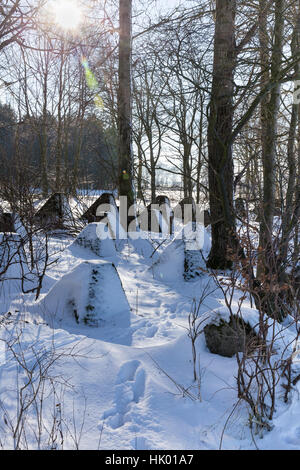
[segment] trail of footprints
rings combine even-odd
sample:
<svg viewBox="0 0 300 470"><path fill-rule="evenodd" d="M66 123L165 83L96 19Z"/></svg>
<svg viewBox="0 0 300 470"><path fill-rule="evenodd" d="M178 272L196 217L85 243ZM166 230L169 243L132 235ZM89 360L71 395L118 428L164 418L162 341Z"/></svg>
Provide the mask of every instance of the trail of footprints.
<svg viewBox="0 0 300 470"><path fill-rule="evenodd" d="M139 403L140 399L144 396L145 388L145 371L141 366L140 360L134 360L124 363L120 368L115 385L114 396L114 407L104 413L103 418L111 428L116 429L124 425L125 424L127 415L135 404Z"/></svg>

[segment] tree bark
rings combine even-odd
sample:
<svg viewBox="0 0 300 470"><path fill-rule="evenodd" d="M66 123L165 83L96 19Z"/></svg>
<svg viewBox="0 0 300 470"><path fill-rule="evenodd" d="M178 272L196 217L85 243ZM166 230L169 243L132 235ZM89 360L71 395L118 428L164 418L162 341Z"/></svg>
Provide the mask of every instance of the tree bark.
<svg viewBox="0 0 300 470"><path fill-rule="evenodd" d="M212 224L212 246L208 261L208 267L215 269L226 269L232 267L232 250L235 250L235 220L233 208L233 180L232 135L234 82L235 60L235 24L236 0L216 0L216 13L215 30L213 76L210 105L210 112L208 120L208 145L210 205Z"/></svg>

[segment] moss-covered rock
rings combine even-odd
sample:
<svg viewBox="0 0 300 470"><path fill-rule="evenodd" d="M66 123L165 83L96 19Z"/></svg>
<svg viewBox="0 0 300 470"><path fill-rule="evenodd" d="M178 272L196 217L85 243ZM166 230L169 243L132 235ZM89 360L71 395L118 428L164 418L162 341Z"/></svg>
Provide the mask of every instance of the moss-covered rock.
<svg viewBox="0 0 300 470"><path fill-rule="evenodd" d="M211 353L226 357L232 357L238 352L243 352L252 349L256 342L256 334L249 324L244 322L239 317L233 316L228 323L224 320L220 320L219 324L214 324L212 323L205 326L204 331L207 346Z"/></svg>

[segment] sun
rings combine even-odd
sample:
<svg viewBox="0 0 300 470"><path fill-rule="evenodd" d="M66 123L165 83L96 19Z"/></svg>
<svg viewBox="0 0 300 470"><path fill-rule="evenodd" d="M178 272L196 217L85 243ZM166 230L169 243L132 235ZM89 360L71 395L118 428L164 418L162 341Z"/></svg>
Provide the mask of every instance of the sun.
<svg viewBox="0 0 300 470"><path fill-rule="evenodd" d="M76 0L55 0L52 5L52 9L55 23L61 28L67 30L76 30L79 26L83 19L83 13L78 4Z"/></svg>

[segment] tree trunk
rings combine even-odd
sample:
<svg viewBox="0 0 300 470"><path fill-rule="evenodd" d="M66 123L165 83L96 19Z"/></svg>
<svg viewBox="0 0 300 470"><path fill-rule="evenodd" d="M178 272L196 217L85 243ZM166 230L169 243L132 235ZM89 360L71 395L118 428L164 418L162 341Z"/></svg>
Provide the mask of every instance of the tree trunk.
<svg viewBox="0 0 300 470"><path fill-rule="evenodd" d="M141 151L139 144L137 147L138 147L137 152L138 150L138 162L137 181L137 198L143 200L142 180L143 170L142 152Z"/></svg>
<svg viewBox="0 0 300 470"><path fill-rule="evenodd" d="M295 218L293 217L295 209L294 201L295 197L297 170L297 163L295 149L295 144L298 120L299 108L299 103L293 103L292 110L289 132L287 155L289 174L288 185L286 197L285 211L284 211L282 223L282 238L280 254L280 266L285 270L287 261L289 241L296 222ZM291 47L293 58L299 56L300 46L300 13L299 13L295 24ZM295 89L298 85L300 80L300 71L299 62L295 60Z"/></svg>
<svg viewBox="0 0 300 470"><path fill-rule="evenodd" d="M232 147L233 96L234 88L235 54L235 24L236 0L216 0L216 10L213 75L208 126L208 145L210 206L212 223L212 246L208 261L208 267L215 269L226 269L232 266L231 250L235 250L235 219L233 209L233 170Z"/></svg>
<svg viewBox="0 0 300 470"><path fill-rule="evenodd" d="M151 190L151 203L153 203L153 205L156 201L156 168L155 164L153 160L151 160L151 165L150 178L151 184L150 182Z"/></svg>
<svg viewBox="0 0 300 470"><path fill-rule="evenodd" d="M300 105L298 108L298 130L296 138L297 140L297 173L296 180L295 203L295 208L293 216L293 223L295 227L294 242L293 265L297 265L299 261L300 246L299 245L299 230L300 208Z"/></svg>
<svg viewBox="0 0 300 470"><path fill-rule="evenodd" d="M119 43L119 80L118 103L119 148L119 192L120 196L127 196L128 208L134 203L133 178L132 136L132 101L131 78L131 66L132 48L131 44L132 38L132 0L120 0L119 5L119 18L120 22Z"/></svg>
<svg viewBox="0 0 300 470"><path fill-rule="evenodd" d="M273 245L272 241L273 233L273 222L275 207L275 165L277 134L277 124L280 101L281 86L279 82L272 88L268 101L264 105L262 112L265 120L264 127L264 133L262 137L263 189L263 200L262 215L260 227L260 250L261 254L258 269L258 275L263 281L266 277L271 277L276 267L275 257L273 251ZM274 37L272 50L271 73L270 79L275 81L280 73L282 60L284 16L284 12L285 0L277 0L275 6ZM263 69L266 64L262 64Z"/></svg>

